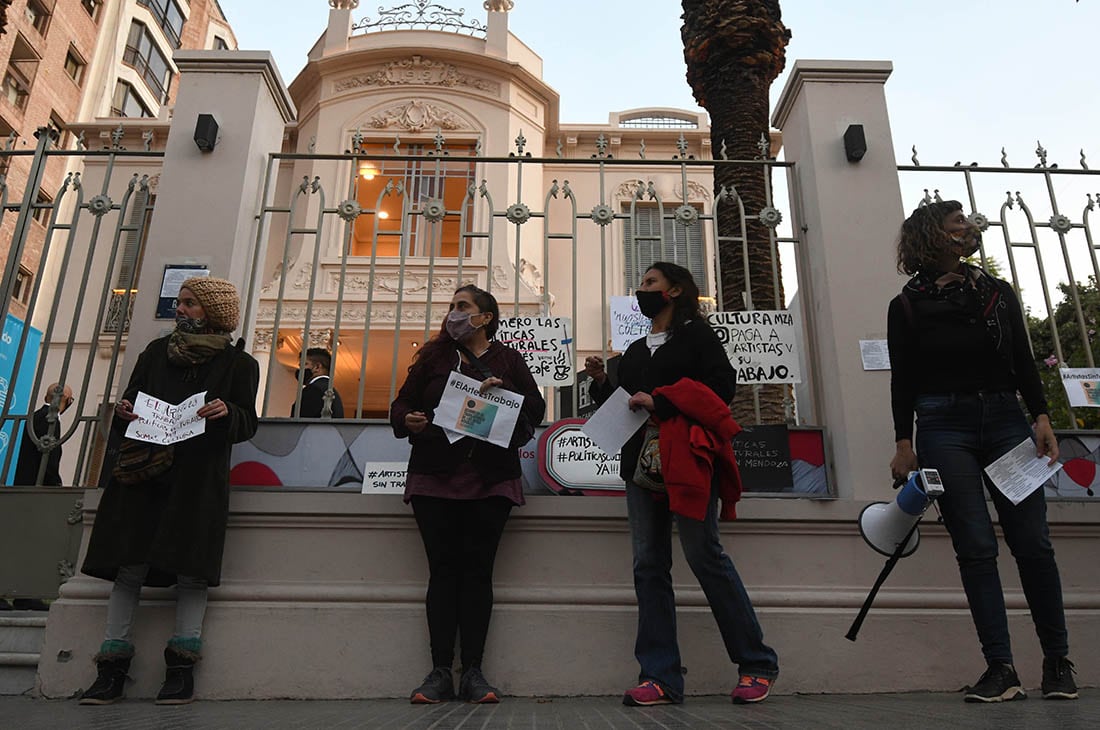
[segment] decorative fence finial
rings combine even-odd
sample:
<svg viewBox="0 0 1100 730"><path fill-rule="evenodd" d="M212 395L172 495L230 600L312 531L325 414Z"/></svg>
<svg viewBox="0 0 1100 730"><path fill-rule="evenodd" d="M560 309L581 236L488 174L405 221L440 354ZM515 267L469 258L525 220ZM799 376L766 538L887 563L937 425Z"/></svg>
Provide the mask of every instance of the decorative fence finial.
<svg viewBox="0 0 1100 730"><path fill-rule="evenodd" d="M515 139L514 142L516 146L516 153L509 153L509 157L532 157L530 152L525 153L524 151L527 141L523 134L522 130L520 130L518 135Z"/></svg>
<svg viewBox="0 0 1100 730"><path fill-rule="evenodd" d="M770 142L767 133L761 133L761 136L757 143L757 146L760 153L759 155L759 159L770 159Z"/></svg>
<svg viewBox="0 0 1100 730"><path fill-rule="evenodd" d="M1080 151L1080 164L1082 169L1086 170L1090 169L1087 163L1085 154L1083 148Z"/></svg>
<svg viewBox="0 0 1100 730"><path fill-rule="evenodd" d="M1039 168L1047 168L1047 157L1048 151L1042 146L1040 141L1037 141L1037 147L1035 152L1041 162L1034 167Z"/></svg>
<svg viewBox="0 0 1100 730"><path fill-rule="evenodd" d="M482 7L489 12L510 12L514 7L514 0L485 0Z"/></svg>
<svg viewBox="0 0 1100 730"><path fill-rule="evenodd" d="M912 147L912 154L911 159L915 167L916 166L920 166L920 163L918 159L918 154L917 149L914 144Z"/></svg>
<svg viewBox="0 0 1100 730"><path fill-rule="evenodd" d="M611 158L607 153L608 141L605 135L601 132L595 141L595 145L597 149L597 153L591 156L593 159L600 158Z"/></svg>
<svg viewBox="0 0 1100 730"><path fill-rule="evenodd" d="M1006 149L1002 145L1001 152L1001 157L1000 161L1003 167L1008 168L1010 167L1007 157Z"/></svg>

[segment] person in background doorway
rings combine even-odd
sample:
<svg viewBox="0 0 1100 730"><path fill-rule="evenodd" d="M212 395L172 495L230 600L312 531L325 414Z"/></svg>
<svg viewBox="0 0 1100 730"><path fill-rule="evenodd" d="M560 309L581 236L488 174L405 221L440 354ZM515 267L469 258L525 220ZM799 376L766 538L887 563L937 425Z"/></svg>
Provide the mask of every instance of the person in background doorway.
<svg viewBox="0 0 1100 730"><path fill-rule="evenodd" d="M301 394L300 417L313 418L322 418L325 393L331 385L331 353L325 348L309 348L306 352L306 367L303 379L304 384ZM331 418L344 418L344 407L338 391L333 386L333 396L331 410ZM297 415L295 406L292 406L291 417Z"/></svg>
<svg viewBox="0 0 1100 730"><path fill-rule="evenodd" d="M962 582L987 666L977 683L965 691L966 702L996 702L1026 698L1014 666L1004 597L997 564L998 542L986 500L991 497L1007 544L1018 566L1021 583L1044 655L1041 690L1044 699L1073 699L1078 696L1070 660L1060 578L1048 530L1044 490L1040 487L1015 506L983 473L987 466L1028 439L1035 443L1035 454L1055 463L1059 451L1019 302L1012 286L963 261L980 248L980 232L967 218L958 201L942 201L920 207L902 223L897 243L898 270L912 277L888 307L888 339L896 449L889 468L896 479L920 467L939 469L945 491L937 502L954 547ZM1016 394L1020 393L1034 421L1033 427L1025 417ZM916 448L913 438L916 413Z"/></svg>

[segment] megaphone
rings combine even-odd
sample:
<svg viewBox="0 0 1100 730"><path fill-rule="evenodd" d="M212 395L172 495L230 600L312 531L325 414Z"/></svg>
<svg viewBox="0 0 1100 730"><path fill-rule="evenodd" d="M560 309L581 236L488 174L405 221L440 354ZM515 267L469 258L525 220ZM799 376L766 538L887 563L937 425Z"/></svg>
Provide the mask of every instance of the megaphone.
<svg viewBox="0 0 1100 730"><path fill-rule="evenodd" d="M855 642L859 630L868 613L877 593L899 559L914 553L919 543L918 523L931 502L944 493L943 484L937 469L922 469L911 473L894 502L870 504L862 511L859 520L859 529L866 542L875 550L888 558L845 638Z"/></svg>
<svg viewBox="0 0 1100 730"><path fill-rule="evenodd" d="M877 552L888 557L908 557L919 547L919 530L915 527L933 499L943 494L943 484L937 469L922 469L910 473L908 479L899 491L895 500L891 502L878 502L867 505L859 516L860 533L869 546Z"/></svg>

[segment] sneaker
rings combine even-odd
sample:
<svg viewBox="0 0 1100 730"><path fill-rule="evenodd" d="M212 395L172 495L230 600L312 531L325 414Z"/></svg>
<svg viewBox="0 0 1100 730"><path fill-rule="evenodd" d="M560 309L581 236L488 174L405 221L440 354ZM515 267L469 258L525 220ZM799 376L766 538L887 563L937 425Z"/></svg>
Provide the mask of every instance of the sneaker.
<svg viewBox="0 0 1100 730"><path fill-rule="evenodd" d="M646 680L639 685L627 691L623 698L623 704L629 706L649 706L675 703L658 684L651 680Z"/></svg>
<svg viewBox="0 0 1100 730"><path fill-rule="evenodd" d="M460 679L459 690L459 698L469 703L484 704L498 703L500 699L500 691L488 684L479 667L472 667L463 671Z"/></svg>
<svg viewBox="0 0 1100 730"><path fill-rule="evenodd" d="M1073 663L1065 657L1046 657L1043 661L1043 669L1041 687L1042 699L1078 699L1077 687L1072 676L1075 672Z"/></svg>
<svg viewBox="0 0 1100 730"><path fill-rule="evenodd" d="M984 702L988 703L1026 699L1026 694L1023 690L1017 674L1012 665L1000 663L995 663L990 665L973 687L968 687L964 698L965 702Z"/></svg>
<svg viewBox="0 0 1100 730"><path fill-rule="evenodd" d="M414 704L434 704L455 699L453 677L450 667L436 667L425 677L421 685L412 692L410 702Z"/></svg>
<svg viewBox="0 0 1100 730"><path fill-rule="evenodd" d="M748 704L762 701L768 697L773 680L767 678L742 675L737 685L731 692L732 701L736 704Z"/></svg>

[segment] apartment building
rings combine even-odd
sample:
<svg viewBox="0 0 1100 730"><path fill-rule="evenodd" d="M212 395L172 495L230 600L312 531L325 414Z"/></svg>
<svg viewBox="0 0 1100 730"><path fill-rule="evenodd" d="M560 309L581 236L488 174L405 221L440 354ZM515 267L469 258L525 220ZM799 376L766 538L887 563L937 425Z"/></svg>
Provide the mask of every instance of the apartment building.
<svg viewBox="0 0 1100 730"><path fill-rule="evenodd" d="M42 160L42 170L33 169L37 129L50 129L52 149L73 150L82 145L94 149L103 145L99 139L78 140L66 130L74 123L121 117L157 117L174 102L178 71L171 58L177 49L236 49L236 38L216 0L12 0L6 11L6 26L0 38L0 67L3 75L0 96L0 147L10 154L0 154L0 174L4 175L6 206L0 219L0 257L8 253L17 234L24 242L20 270L12 295L11 312L22 318L41 263L46 232L53 209L52 203L65 181L66 173L79 168L81 160L62 156ZM33 220L19 227L19 205L30 194ZM27 191L29 180L38 180L35 191Z"/></svg>

